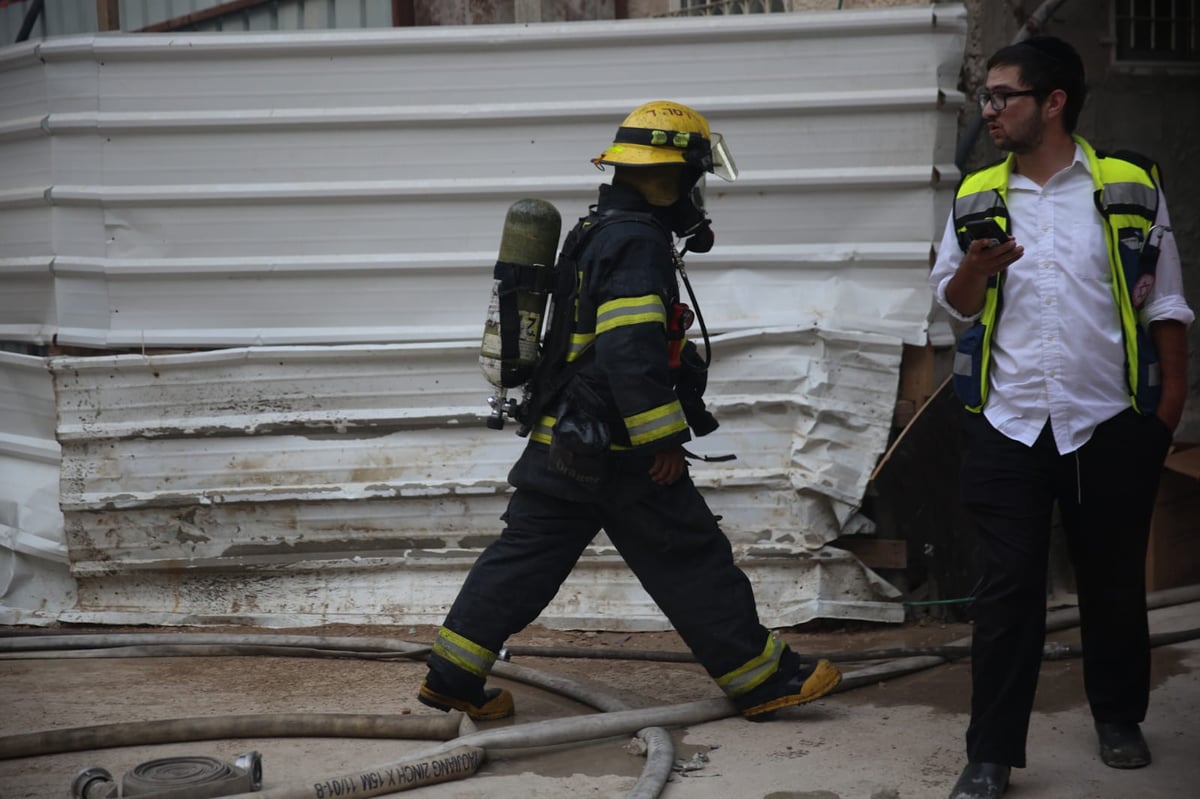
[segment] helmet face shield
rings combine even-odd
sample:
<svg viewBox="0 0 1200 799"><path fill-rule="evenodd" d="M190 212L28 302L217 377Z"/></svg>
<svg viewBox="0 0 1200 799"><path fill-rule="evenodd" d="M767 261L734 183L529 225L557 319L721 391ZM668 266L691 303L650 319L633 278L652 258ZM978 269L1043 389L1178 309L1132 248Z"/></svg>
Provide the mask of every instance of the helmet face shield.
<svg viewBox="0 0 1200 799"><path fill-rule="evenodd" d="M729 148L721 134L713 132L710 139L712 164L711 171L717 176L729 182L735 181L738 175L738 171Z"/></svg>
<svg viewBox="0 0 1200 799"><path fill-rule="evenodd" d="M705 173L700 173L699 177L687 192L687 200L699 221L707 219L705 200L706 178ZM693 231L690 230L681 232L681 235L686 235Z"/></svg>

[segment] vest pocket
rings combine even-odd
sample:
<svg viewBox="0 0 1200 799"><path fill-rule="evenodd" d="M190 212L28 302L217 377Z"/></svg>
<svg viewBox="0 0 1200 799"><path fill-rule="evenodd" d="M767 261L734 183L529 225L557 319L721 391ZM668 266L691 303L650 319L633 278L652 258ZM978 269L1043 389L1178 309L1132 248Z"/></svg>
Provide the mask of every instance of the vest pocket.
<svg viewBox="0 0 1200 799"><path fill-rule="evenodd" d="M1152 414L1157 408L1162 394L1161 369L1152 337L1140 323L1137 327L1138 388L1135 398L1138 411L1144 414Z"/></svg>
<svg viewBox="0 0 1200 799"><path fill-rule="evenodd" d="M977 322L960 335L956 347L953 367L952 386L956 395L968 409L978 411L983 404L982 383L982 371L983 349L986 326L981 322Z"/></svg>
<svg viewBox="0 0 1200 799"><path fill-rule="evenodd" d="M581 377L576 376L569 383L563 397L553 429L548 458L549 467L554 471L566 476L585 489L598 490L606 483L609 476L609 453L611 439L608 425L605 420L606 404Z"/></svg>

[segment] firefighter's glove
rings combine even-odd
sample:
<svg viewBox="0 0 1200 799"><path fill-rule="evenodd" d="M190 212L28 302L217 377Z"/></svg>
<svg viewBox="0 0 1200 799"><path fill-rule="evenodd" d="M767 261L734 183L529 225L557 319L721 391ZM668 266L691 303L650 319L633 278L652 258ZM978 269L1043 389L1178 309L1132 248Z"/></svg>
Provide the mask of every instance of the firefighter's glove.
<svg viewBox="0 0 1200 799"><path fill-rule="evenodd" d="M719 424L715 417L707 410L703 398L707 383L707 368L696 347L692 342L687 342L680 355L680 365L675 376L675 390L688 424L696 436L704 436L716 430Z"/></svg>

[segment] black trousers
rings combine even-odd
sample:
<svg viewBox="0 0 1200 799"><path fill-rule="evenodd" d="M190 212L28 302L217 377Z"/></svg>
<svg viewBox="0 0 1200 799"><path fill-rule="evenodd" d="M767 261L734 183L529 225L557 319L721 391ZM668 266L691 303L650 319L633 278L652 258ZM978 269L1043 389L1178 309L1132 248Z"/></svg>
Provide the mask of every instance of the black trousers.
<svg viewBox="0 0 1200 799"><path fill-rule="evenodd" d="M1128 410L1099 425L1090 440L1074 453L1059 455L1048 424L1031 448L997 433L982 414L963 413L964 458L961 476L962 498L979 525L985 572L974 604L971 719L966 736L968 760L1024 767L1027 732L1039 673L1046 628L1047 565L1053 505L1057 502L1075 575L1080 609L1085 691L1095 721L1143 721L1149 698L1149 642L1145 592L1145 560L1151 512L1171 433L1159 419Z"/></svg>
<svg viewBox="0 0 1200 799"><path fill-rule="evenodd" d="M508 637L530 624L552 600L584 550L601 528L708 673L715 679L761 655L771 633L760 624L750 581L734 562L730 544L689 476L670 486L657 486L641 501L617 507L607 503L583 503L567 501L533 491L518 489L509 501L503 533L478 557L444 622L445 627L496 653ZM472 677L441 658L432 657L429 665L439 683L469 690Z"/></svg>

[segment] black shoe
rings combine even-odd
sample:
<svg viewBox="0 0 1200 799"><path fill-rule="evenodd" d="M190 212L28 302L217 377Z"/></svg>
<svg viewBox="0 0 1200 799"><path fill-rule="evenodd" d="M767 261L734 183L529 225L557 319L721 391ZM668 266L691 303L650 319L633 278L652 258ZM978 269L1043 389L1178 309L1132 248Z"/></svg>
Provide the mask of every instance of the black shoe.
<svg viewBox="0 0 1200 799"><path fill-rule="evenodd" d="M1137 723L1129 722L1096 722L1095 726L1100 744L1100 755L1103 762L1110 767L1124 769L1140 768L1149 765L1151 761L1151 753Z"/></svg>
<svg viewBox="0 0 1200 799"><path fill-rule="evenodd" d="M841 672L829 660L821 659L814 664L802 667L786 678L771 679L749 693L735 700L736 705L744 717L752 721L766 721L774 717L776 711L783 708L807 703L831 692L842 680Z"/></svg>
<svg viewBox="0 0 1200 799"><path fill-rule="evenodd" d="M1005 792L1009 784L1010 766L1000 764L999 763L970 763L965 767L949 795L949 799L999 799Z"/></svg>

